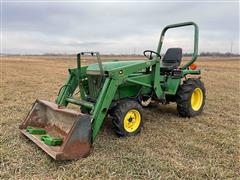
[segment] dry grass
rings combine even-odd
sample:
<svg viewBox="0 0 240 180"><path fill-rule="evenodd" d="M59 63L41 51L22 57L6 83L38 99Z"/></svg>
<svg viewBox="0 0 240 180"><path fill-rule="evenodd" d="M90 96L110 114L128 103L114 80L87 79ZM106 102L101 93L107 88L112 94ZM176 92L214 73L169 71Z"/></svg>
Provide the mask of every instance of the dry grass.
<svg viewBox="0 0 240 180"><path fill-rule="evenodd" d="M40 179L73 178L81 178L85 179L94 178L149 179L164 178L215 179L221 179L232 178L236 179L240 176L239 147L240 134L239 129L240 123L239 104L240 100L239 73L239 62L235 59L201 59L197 62L202 70L203 81L207 90L207 97L205 109L202 115L196 118L186 119L177 117L176 106L172 104L165 106L159 106L152 109L145 109L145 124L141 135L127 139L117 138L111 130L109 121L106 122L94 144L93 153L87 158L76 161L57 162L53 160L30 141L20 135L17 129L19 124L25 117L35 99L39 98L53 101L67 74L67 68L75 66L75 61L67 57L60 58L54 57L19 57L3 57L1 67L1 97L0 101L1 109L0 142L0 179L6 179L10 178L23 179L35 178Z"/></svg>

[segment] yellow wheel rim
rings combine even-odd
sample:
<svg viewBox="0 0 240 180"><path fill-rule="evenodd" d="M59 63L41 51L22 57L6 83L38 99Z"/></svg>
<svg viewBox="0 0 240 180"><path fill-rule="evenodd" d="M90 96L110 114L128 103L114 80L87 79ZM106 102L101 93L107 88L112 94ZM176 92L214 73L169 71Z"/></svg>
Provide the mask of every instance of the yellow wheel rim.
<svg viewBox="0 0 240 180"><path fill-rule="evenodd" d="M203 102L203 93L201 89L200 88L196 88L193 92L191 98L191 104L192 108L194 111L198 111L201 107Z"/></svg>
<svg viewBox="0 0 240 180"><path fill-rule="evenodd" d="M128 132L133 132L137 130L140 124L141 120L141 116L139 111L134 109L130 110L129 110L126 114L124 118L124 129Z"/></svg>

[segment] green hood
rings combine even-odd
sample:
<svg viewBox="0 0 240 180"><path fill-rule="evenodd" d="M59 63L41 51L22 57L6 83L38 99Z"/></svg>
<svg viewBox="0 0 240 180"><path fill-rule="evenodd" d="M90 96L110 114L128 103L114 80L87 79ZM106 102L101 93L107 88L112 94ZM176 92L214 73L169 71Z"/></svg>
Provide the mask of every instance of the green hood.
<svg viewBox="0 0 240 180"><path fill-rule="evenodd" d="M103 62L102 64L104 72L105 71L110 71L117 68L124 67L130 65L137 65L135 64L146 62L143 60L132 60L128 61L119 61ZM92 64L88 66L87 70L87 74L92 74L92 72L96 72L95 73L100 71L99 65L97 62L96 64Z"/></svg>

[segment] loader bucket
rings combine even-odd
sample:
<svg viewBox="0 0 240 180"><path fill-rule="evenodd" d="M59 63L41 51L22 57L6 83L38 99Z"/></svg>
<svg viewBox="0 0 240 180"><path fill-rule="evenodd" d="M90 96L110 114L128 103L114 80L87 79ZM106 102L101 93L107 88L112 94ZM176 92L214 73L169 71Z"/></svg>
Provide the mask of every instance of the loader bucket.
<svg viewBox="0 0 240 180"><path fill-rule="evenodd" d="M91 117L69 109L63 109L59 108L57 104L51 102L40 100L36 100L31 110L27 116L25 120L19 127L20 131L27 137L48 154L53 158L57 160L67 160L78 159L89 156L92 145L91 140ZM45 139L49 140L49 136L58 138L59 142L52 145L43 141Z"/></svg>

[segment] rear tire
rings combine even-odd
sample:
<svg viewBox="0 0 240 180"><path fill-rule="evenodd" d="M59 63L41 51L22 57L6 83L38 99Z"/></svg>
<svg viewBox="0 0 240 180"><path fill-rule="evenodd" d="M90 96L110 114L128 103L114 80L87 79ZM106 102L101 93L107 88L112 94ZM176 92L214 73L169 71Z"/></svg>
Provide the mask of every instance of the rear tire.
<svg viewBox="0 0 240 180"><path fill-rule="evenodd" d="M199 115L203 110L203 108L205 104L205 97L206 99L204 84L198 79L189 79L185 81L184 81L182 85L178 88L176 103L177 101L177 109L180 116L185 117L193 117Z"/></svg>
<svg viewBox="0 0 240 180"><path fill-rule="evenodd" d="M124 101L120 101L118 105L114 108L112 124L115 132L118 136L125 137L134 136L140 133L141 130L143 126L143 110L141 106L138 102L131 100L126 100Z"/></svg>

